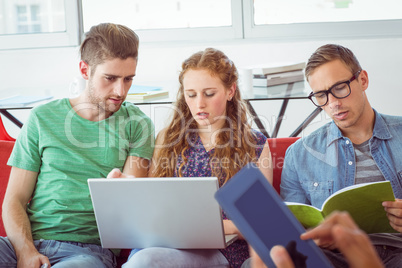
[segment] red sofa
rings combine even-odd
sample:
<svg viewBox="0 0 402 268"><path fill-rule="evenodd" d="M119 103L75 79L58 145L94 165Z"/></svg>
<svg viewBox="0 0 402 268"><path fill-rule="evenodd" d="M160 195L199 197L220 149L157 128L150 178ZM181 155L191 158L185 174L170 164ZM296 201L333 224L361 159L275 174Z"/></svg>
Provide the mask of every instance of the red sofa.
<svg viewBox="0 0 402 268"><path fill-rule="evenodd" d="M280 189L281 175L284 162L285 154L288 147L300 138L301 137L286 137L282 138L272 138L268 139L269 144L271 153L273 168L273 186L278 193L280 193Z"/></svg>
<svg viewBox="0 0 402 268"><path fill-rule="evenodd" d="M268 140L271 152L273 167L273 185L277 192L280 193L280 184L282 168L283 166L285 153L288 146L295 142L300 137L296 137L292 138L290 137L288 138L272 138ZM8 159L14 145L14 141L8 141L0 140L0 201L2 205L4 195L7 185L11 168L6 165ZM117 260L119 267L125 262L130 252L131 251L127 249L123 249L121 253ZM0 236L6 236L4 229L2 220L0 217ZM1 214L1 207L0 212Z"/></svg>
<svg viewBox="0 0 402 268"><path fill-rule="evenodd" d="M7 130L6 130L1 117L0 115L0 140L15 141L15 139L8 134Z"/></svg>
<svg viewBox="0 0 402 268"><path fill-rule="evenodd" d="M12 141L0 140L0 204L2 204L7 186L10 172L11 171L11 167L6 165L7 162L12 150L14 145L14 141ZM2 219L0 216L0 236L6 236L5 232ZM2 211L1 207L0 209L0 213Z"/></svg>

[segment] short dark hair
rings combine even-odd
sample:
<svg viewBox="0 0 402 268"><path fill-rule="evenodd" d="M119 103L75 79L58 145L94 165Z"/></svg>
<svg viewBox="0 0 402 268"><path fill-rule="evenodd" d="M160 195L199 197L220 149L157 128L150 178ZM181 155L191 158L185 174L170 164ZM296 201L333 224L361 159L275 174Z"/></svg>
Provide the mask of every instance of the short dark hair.
<svg viewBox="0 0 402 268"><path fill-rule="evenodd" d="M135 32L126 26L110 23L101 23L101 24L94 26L85 34L85 38L80 47L81 60L84 61L95 70L97 65L102 63L106 60L114 59L115 58L126 59L131 57L137 60L138 56L139 38Z"/></svg>
<svg viewBox="0 0 402 268"><path fill-rule="evenodd" d="M359 62L351 50L347 48L340 45L334 44L327 44L320 47L313 53L309 59L305 69L305 75L308 81L309 76L319 67L328 62L339 59L349 68L352 74L356 73L358 71L362 69Z"/></svg>

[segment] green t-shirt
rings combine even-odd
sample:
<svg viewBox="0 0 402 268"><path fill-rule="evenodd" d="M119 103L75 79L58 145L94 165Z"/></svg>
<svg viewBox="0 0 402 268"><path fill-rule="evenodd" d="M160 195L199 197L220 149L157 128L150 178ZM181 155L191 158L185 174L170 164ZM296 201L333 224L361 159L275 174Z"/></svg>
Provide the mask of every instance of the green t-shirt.
<svg viewBox="0 0 402 268"><path fill-rule="evenodd" d="M28 206L27 211L31 224L33 239L72 241L86 243L100 244L100 242L87 182L87 178L105 178L113 168L123 168L127 156L135 156L148 159L152 157L154 145L154 128L150 119L137 107L130 103L125 102L118 111L108 118L98 122L89 121L76 114L68 99L61 99L37 107L32 110L28 119L21 131L9 160L8 165L31 171L38 172L38 180L31 200Z"/></svg>

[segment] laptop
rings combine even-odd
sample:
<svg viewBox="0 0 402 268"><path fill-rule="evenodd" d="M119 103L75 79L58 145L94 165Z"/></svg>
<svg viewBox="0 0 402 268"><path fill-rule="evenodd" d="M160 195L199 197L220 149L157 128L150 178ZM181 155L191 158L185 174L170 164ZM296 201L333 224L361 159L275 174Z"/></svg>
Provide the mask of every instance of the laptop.
<svg viewBox="0 0 402 268"><path fill-rule="evenodd" d="M217 177L182 177L180 178L138 178L108 179L100 178L88 179L88 183L97 224L102 247L107 248L134 248L163 247L183 249L223 249L237 239L237 235L224 235L221 208L213 196L219 188Z"/></svg>

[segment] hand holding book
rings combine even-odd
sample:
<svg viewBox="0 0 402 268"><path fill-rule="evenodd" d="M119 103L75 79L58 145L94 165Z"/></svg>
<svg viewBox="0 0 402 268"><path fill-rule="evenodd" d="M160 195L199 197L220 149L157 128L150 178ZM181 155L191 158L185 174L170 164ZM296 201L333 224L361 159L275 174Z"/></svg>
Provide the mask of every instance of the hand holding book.
<svg viewBox="0 0 402 268"><path fill-rule="evenodd" d="M359 184L344 188L330 196L323 204L321 209L305 204L286 202L288 207L305 228L309 228L317 226L323 219L334 211L347 211L361 229L368 233L388 233L397 232L391 227L382 203L384 201L394 201L395 199L391 185L389 181L381 181L379 182L367 183Z"/></svg>
<svg viewBox="0 0 402 268"><path fill-rule="evenodd" d="M395 202L390 201L386 201L382 203L383 206L386 212L388 213L387 216L390 222L390 224L393 228L394 229L399 232L402 233L402 199L396 199Z"/></svg>

